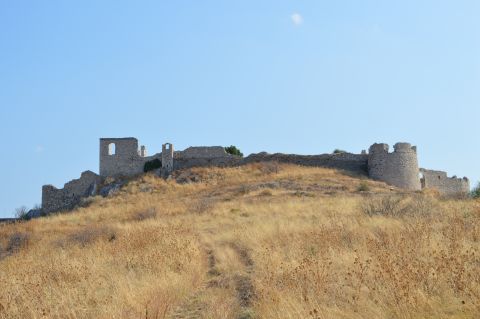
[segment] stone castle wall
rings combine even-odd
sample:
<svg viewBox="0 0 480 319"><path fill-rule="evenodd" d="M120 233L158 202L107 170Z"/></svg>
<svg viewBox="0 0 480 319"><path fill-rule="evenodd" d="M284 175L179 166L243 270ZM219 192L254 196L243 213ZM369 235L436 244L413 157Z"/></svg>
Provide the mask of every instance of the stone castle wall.
<svg viewBox="0 0 480 319"><path fill-rule="evenodd" d="M174 157L174 170L196 167L201 167L216 166L223 167L239 165L243 161L241 157L236 156L226 153L225 148L220 146L202 146L200 147L190 147L182 151L175 152Z"/></svg>
<svg viewBox="0 0 480 319"><path fill-rule="evenodd" d="M433 189L438 190L440 194L448 196L456 196L468 194L470 190L470 184L468 178L464 177L462 178L452 177L448 177L446 172L442 171L428 170L424 169L420 169L421 174L422 176L421 180L422 188Z"/></svg>
<svg viewBox="0 0 480 319"><path fill-rule="evenodd" d="M259 153L257 154L252 154L242 160L242 164L257 162L272 161L308 166L313 166L331 168L343 170L363 175L368 175L368 156L365 154L339 153L333 154L309 155L286 154L278 153L273 154L263 153Z"/></svg>
<svg viewBox="0 0 480 319"><path fill-rule="evenodd" d="M398 143L394 145L394 151L390 153L388 144L374 144L369 148L368 163L368 168L369 176L373 179L383 181L391 185L410 190L420 190L421 186L419 176L419 171L416 147L412 147L409 143Z"/></svg>
<svg viewBox="0 0 480 319"><path fill-rule="evenodd" d="M146 162L156 159L161 159L161 154L156 154L149 157L145 156L147 151L143 145L139 150L137 138L100 138L100 151L99 172L100 176L105 177L109 176L114 177L125 177L138 175L144 173L144 166Z"/></svg>
<svg viewBox="0 0 480 319"><path fill-rule="evenodd" d="M218 158L229 157L230 154L226 153L225 148L221 146L212 146L208 147L203 146L199 147L189 147L183 151L176 153L177 158L186 159L207 159Z"/></svg>
<svg viewBox="0 0 480 319"><path fill-rule="evenodd" d="M44 185L42 188L42 210L44 214L48 214L54 212L71 209L80 202L81 198L87 197L95 194L98 187L101 182L101 177L98 175L90 171L84 171L79 179L75 179L65 184L63 189L59 189L51 185Z"/></svg>
<svg viewBox="0 0 480 319"><path fill-rule="evenodd" d="M416 148L407 143L398 143L394 145L394 151L390 153L388 144L372 144L367 155L363 150L361 154L342 153L311 155L284 154L280 153L270 154L264 152L250 155L244 158L226 153L225 149L220 146L206 147L190 147L182 151L174 151L173 145L169 143L163 144L161 153L151 156L147 156L147 149L143 146L139 147L137 138L100 138L100 176L88 170L82 173L81 177L66 184L63 189L58 189L51 185L45 185L42 189L42 209L45 214L62 210L69 210L79 203L81 198L96 194L96 187L102 182L105 177L129 177L142 174L146 162L157 159L161 161L160 175L165 177L175 170L193 167L216 166L222 167L243 165L250 163L271 161L301 165L331 168L347 171L366 176L400 188L411 190L419 190L423 188L437 188L442 194L449 195L467 194L469 190L469 183L467 178L448 178L446 173L440 171L422 170L423 177L420 181Z"/></svg>

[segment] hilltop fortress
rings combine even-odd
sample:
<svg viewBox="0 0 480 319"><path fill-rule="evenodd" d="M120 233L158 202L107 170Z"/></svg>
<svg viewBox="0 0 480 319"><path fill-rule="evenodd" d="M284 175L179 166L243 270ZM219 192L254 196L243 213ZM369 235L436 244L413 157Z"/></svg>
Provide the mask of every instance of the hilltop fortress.
<svg viewBox="0 0 480 319"><path fill-rule="evenodd" d="M82 198L96 195L100 193L99 187L103 184L107 178L120 178L131 177L144 173L146 165L150 163L157 163L158 167L155 171L158 175L166 177L176 170L192 167L207 166L235 166L255 162L273 161L300 165L333 168L355 173L369 177L403 189L415 191L427 188L433 188L438 190L440 194L448 196L458 196L465 195L470 191L469 180L465 178L448 177L446 172L423 169L419 169L416 147L406 143L396 143L390 153L388 144L373 144L369 149L368 154L365 150L359 154L355 154L343 152L330 154L308 155L284 154L280 153L270 154L264 152L250 155L245 158L227 153L224 147L219 146L205 147L190 147L182 151L175 151L172 143L163 144L161 152L148 157L145 146L139 146L137 138L100 138L99 175L90 171L83 172L80 178L66 183L61 190L51 185L45 185L42 189L42 210L44 214L70 209L79 204Z"/></svg>

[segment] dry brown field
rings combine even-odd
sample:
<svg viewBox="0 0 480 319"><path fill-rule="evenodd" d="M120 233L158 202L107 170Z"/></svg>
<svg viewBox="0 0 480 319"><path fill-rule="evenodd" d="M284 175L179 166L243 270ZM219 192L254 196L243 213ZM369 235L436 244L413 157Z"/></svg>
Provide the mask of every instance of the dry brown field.
<svg viewBox="0 0 480 319"><path fill-rule="evenodd" d="M118 193L108 198L94 198L71 212L24 222L0 225L0 318L321 318L480 318L480 202L470 199L445 199L432 192L405 192L371 180L328 169L264 163L232 168L201 168L175 173L174 179L164 180L152 175L146 175L131 181Z"/></svg>

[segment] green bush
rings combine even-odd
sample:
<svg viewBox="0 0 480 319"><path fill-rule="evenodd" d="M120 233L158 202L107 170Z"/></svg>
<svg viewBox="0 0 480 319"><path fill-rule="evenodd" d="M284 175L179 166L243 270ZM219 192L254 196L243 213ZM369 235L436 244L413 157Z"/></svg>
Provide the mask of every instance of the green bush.
<svg viewBox="0 0 480 319"><path fill-rule="evenodd" d="M359 185L357 187L357 191L360 192L365 192L370 191L370 187L366 181L361 181Z"/></svg>
<svg viewBox="0 0 480 319"><path fill-rule="evenodd" d="M146 172L154 170L162 167L162 164L160 160L158 159L153 159L155 160L147 161L144 165L144 172Z"/></svg>
<svg viewBox="0 0 480 319"><path fill-rule="evenodd" d="M243 154L236 146L232 145L228 147L225 147L225 151L229 154L230 154L238 156L243 157Z"/></svg>
<svg viewBox="0 0 480 319"><path fill-rule="evenodd" d="M346 151L339 149L335 149L333 152L333 154L335 154L348 153Z"/></svg>
<svg viewBox="0 0 480 319"><path fill-rule="evenodd" d="M474 198L480 198L480 182L479 182L476 187L472 190L471 195Z"/></svg>

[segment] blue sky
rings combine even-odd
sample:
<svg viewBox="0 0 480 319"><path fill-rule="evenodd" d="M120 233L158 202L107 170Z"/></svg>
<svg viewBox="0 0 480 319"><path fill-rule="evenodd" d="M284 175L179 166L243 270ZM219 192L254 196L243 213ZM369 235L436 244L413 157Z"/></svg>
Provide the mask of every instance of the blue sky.
<svg viewBox="0 0 480 319"><path fill-rule="evenodd" d="M3 143L0 159L0 217L11 216L16 207L41 203L41 185L52 184L58 187L88 169L98 172L98 138L136 136L151 154L160 151L162 142L172 142L177 150L193 145L236 145L246 154L259 151L315 154L331 152L335 147L358 153L374 142L408 141L418 146L420 166L428 168L447 170L452 175L469 176L473 184L478 182L480 89L480 1L403 0L401 1L278 1L20 1L0 1L0 131Z"/></svg>

